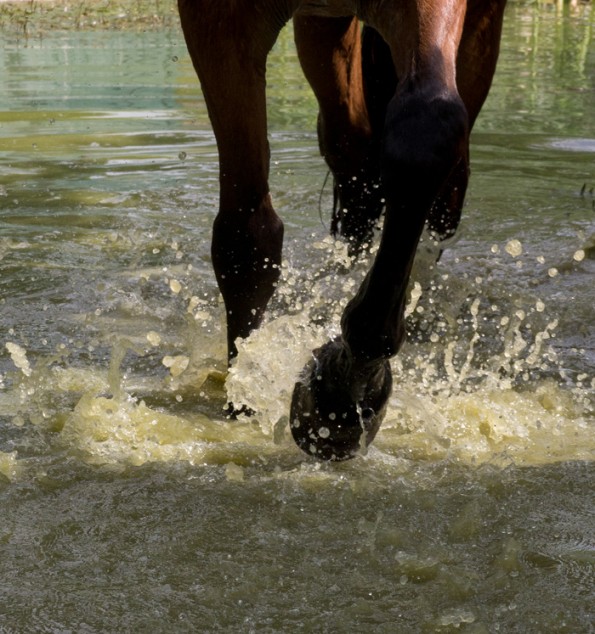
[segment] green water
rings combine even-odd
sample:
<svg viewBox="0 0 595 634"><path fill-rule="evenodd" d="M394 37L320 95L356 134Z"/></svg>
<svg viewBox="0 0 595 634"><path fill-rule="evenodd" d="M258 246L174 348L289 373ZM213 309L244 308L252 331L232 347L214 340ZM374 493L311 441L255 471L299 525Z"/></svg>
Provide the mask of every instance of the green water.
<svg viewBox="0 0 595 634"><path fill-rule="evenodd" d="M197 83L178 30L49 32L28 40L5 34L0 54L0 557L0 632L456 632L583 633L595 631L594 322L595 51L591 5L562 10L511 3L496 82L472 137L473 174L461 233L433 270L420 261L409 311L409 341L393 364L396 386L383 429L367 455L339 465L314 464L293 445L285 424L292 385L311 348L337 332L340 311L366 270L365 262L344 273L344 249L326 238L332 199L316 144L314 99L300 76L289 32L278 44L268 66L273 198L287 226L283 278L267 324L241 347L238 363L226 380L223 313L209 261L209 238L218 198L216 150ZM221 411L229 396L254 408L255 417L230 423Z"/></svg>

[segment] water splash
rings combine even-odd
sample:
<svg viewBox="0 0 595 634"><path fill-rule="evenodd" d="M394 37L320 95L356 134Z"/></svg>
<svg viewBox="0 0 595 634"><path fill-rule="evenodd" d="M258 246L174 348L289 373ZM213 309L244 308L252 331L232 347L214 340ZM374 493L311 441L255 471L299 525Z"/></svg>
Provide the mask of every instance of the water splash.
<svg viewBox="0 0 595 634"><path fill-rule="evenodd" d="M593 420L589 390L577 384L565 386L564 373L551 346L559 321L548 318L546 303L531 296L518 296L496 303L489 299L495 292L493 279L489 283L480 277L470 281L434 274L424 290L417 280L413 282L407 309L409 340L392 363L396 386L386 420L374 446L388 454L424 460L452 459L472 464L537 464L568 459L591 459L595 452L592 430ZM287 422L286 414L294 382L310 351L335 334L343 300L336 301L327 321L312 325L312 308L321 297L308 300L292 283L285 297L298 296L299 313L272 319L240 346L240 354L227 382L228 393L236 402L248 402L265 434L280 436L279 428ZM339 274L314 280L312 295L336 298L344 288ZM506 251L513 259L522 256L522 245L508 242Z"/></svg>
<svg viewBox="0 0 595 634"><path fill-rule="evenodd" d="M8 342L5 347L11 356L13 362L17 368L21 370L26 377L30 377L32 372L31 367L27 358L26 350L16 343Z"/></svg>
<svg viewBox="0 0 595 634"><path fill-rule="evenodd" d="M16 371L4 377L6 388L0 395L3 411L15 427L33 425L50 433L44 442L73 451L91 463L128 465L156 461L187 461L193 464L232 463L242 466L258 460L303 460L289 437L287 414L295 380L315 348L337 335L341 312L368 268L365 262L348 271L345 251L329 240L313 244L321 263L309 276L299 263L285 262L278 296L266 324L245 341L238 342L239 356L226 377L223 363L222 308L217 304L192 294L181 271L143 272L142 295L125 294L118 306L94 316L94 327L103 329L111 348L109 367L74 365L66 348L45 358L30 355L24 346L10 342L5 345ZM534 464L558 460L591 458L594 450L590 377L585 372L572 383L565 382L563 369L550 345L556 334L557 320L549 318L546 303L532 296L510 297L498 290L495 280L464 279L430 269L433 242L421 250L422 274L415 272L406 313L409 339L392 364L396 384L383 428L363 461L401 470L403 460L455 460L470 464ZM151 300L153 284L165 289L183 311L175 338L154 317L154 312L138 302ZM256 414L231 423L222 409L228 400L248 406ZM230 467L229 477L240 481L240 474Z"/></svg>

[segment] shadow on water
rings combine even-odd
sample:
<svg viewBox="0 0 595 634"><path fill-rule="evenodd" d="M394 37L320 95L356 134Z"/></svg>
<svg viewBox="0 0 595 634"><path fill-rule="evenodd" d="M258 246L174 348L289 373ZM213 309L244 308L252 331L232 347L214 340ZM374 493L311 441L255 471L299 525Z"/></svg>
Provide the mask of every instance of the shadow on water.
<svg viewBox="0 0 595 634"><path fill-rule="evenodd" d="M594 294L593 169L595 65L591 4L510 2L498 78L473 135L473 175L462 232L434 268L428 241L422 245L408 308L408 342L392 366L397 381L384 428L367 454L340 465L319 465L302 456L289 438L287 415L291 388L311 349L337 332L340 312L366 271L366 262L349 267L344 246L330 241L317 213L325 170L316 148L314 100L300 76L289 34L282 36L268 65L273 195L288 229L282 279L267 325L242 345L237 364L226 376L222 309L210 265L209 238L218 198L216 148L191 66L170 9L156 5L148 14L140 0L132 7L70 9L65 22L36 3L23 5L14 21L0 4L0 22L6 45L1 49L0 140L0 632L223 631L420 632L590 632L595 571L593 435ZM256 410L256 416L228 422L221 409L230 396ZM330 190L322 195L323 216L332 206ZM125 19L127 30L109 28Z"/></svg>

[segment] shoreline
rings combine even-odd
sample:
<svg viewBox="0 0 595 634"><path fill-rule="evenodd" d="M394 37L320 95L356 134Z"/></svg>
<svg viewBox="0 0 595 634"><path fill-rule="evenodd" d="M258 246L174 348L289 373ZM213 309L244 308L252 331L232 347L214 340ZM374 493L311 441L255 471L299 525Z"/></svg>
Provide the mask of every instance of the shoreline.
<svg viewBox="0 0 595 634"><path fill-rule="evenodd" d="M0 36L18 41L38 38L51 31L94 30L120 29L125 30L146 31L170 28L180 28L176 0L0 0Z"/></svg>

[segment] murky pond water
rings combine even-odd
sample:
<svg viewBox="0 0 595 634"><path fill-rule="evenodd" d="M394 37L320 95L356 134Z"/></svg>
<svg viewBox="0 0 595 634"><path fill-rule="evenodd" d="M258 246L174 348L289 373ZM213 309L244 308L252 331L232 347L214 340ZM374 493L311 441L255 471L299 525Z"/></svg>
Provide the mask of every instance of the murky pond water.
<svg viewBox="0 0 595 634"><path fill-rule="evenodd" d="M7 38L0 52L0 504L0 632L252 631L265 632L592 632L594 620L595 549L593 371L595 124L595 54L589 5L575 12L510 5L497 81L473 136L473 174L462 231L435 268L420 265L409 311L409 341L394 363L396 387L382 432L368 454L340 465L318 465L301 454L289 438L286 415L293 381L313 346L337 331L339 312L366 268L361 264L345 274L342 248L326 238L331 195L316 147L314 102L300 75L290 38L284 35L269 63L273 194L287 234L283 280L266 326L242 347L237 364L225 382L223 314L209 261L209 237L218 197L216 149L198 88L179 32L53 32L29 41ZM222 417L227 393L257 410L254 418L231 422Z"/></svg>

